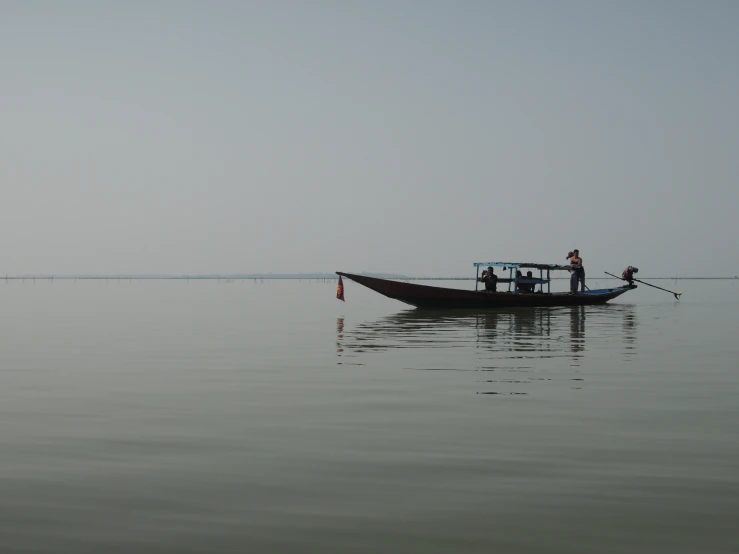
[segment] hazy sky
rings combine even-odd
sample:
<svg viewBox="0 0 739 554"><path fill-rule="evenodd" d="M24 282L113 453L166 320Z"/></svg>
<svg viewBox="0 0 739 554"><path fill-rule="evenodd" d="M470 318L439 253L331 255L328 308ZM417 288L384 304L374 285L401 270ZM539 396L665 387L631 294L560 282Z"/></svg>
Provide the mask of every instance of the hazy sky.
<svg viewBox="0 0 739 554"><path fill-rule="evenodd" d="M633 264L644 274L739 274L737 223L739 156L739 2L663 2L303 1L225 2L0 1L0 273L176 273L286 271L390 271L417 275L470 274L472 261L517 260L563 262L567 250L578 246L591 276Z"/></svg>

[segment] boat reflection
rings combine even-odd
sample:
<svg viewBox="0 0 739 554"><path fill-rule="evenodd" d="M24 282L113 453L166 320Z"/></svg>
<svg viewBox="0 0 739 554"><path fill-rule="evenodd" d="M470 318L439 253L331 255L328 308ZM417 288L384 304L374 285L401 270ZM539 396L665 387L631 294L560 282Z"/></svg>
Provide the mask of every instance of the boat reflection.
<svg viewBox="0 0 739 554"><path fill-rule="evenodd" d="M635 306L626 303L592 307L583 306L554 308L525 308L484 312L405 310L371 321L346 326L342 317L337 322L337 355L345 357L358 357L369 363L371 354L383 352L403 355L403 367L407 369L430 370L497 372L501 378L483 382L529 382L559 378L575 381L581 387L589 353L612 351L616 346L623 361L631 361L637 352L636 341L638 320Z"/></svg>
<svg viewBox="0 0 739 554"><path fill-rule="evenodd" d="M584 307L572 307L570 310L570 351L573 361L582 357L582 353L585 348L585 322L586 316Z"/></svg>
<svg viewBox="0 0 739 554"><path fill-rule="evenodd" d="M344 326L344 318L340 316L337 320L337 344L336 342L337 350L337 354L343 352L343 348L341 346L341 342L343 338Z"/></svg>
<svg viewBox="0 0 739 554"><path fill-rule="evenodd" d="M636 329L637 325L636 312L632 310L624 314L623 321L623 332L624 354L624 358L631 358L636 352L636 336L637 338Z"/></svg>

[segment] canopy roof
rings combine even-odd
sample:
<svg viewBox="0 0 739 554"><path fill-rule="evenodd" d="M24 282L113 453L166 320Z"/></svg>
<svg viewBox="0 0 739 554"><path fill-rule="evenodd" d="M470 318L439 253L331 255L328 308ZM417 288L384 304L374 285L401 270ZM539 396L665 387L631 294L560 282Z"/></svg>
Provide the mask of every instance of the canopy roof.
<svg viewBox="0 0 739 554"><path fill-rule="evenodd" d="M490 266L495 267L502 267L519 269L520 268L548 270L570 270L573 266L569 265L549 264L545 264L526 262L477 262L472 265L475 267L482 267L486 268Z"/></svg>

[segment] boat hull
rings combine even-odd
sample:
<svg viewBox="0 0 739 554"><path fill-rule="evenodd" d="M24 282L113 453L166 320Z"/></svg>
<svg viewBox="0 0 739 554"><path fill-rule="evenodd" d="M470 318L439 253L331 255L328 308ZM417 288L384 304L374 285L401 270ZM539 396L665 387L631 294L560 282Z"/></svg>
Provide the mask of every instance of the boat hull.
<svg viewBox="0 0 739 554"><path fill-rule="evenodd" d="M593 305L604 304L636 286L593 290L575 294L565 293L523 293L472 291L408 283L341 272L336 273L341 276L352 280L380 294L416 307L426 309L488 309L512 307L550 307Z"/></svg>

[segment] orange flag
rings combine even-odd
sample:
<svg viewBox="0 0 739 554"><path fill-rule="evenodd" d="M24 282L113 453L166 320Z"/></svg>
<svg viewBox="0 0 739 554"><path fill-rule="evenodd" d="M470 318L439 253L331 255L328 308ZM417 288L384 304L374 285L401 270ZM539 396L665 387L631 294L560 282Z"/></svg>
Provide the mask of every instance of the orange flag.
<svg viewBox="0 0 739 554"><path fill-rule="evenodd" d="M339 276L337 291L337 296L336 294L337 299L342 300L340 301L345 301L344 294L344 288L342 278L343 277Z"/></svg>

